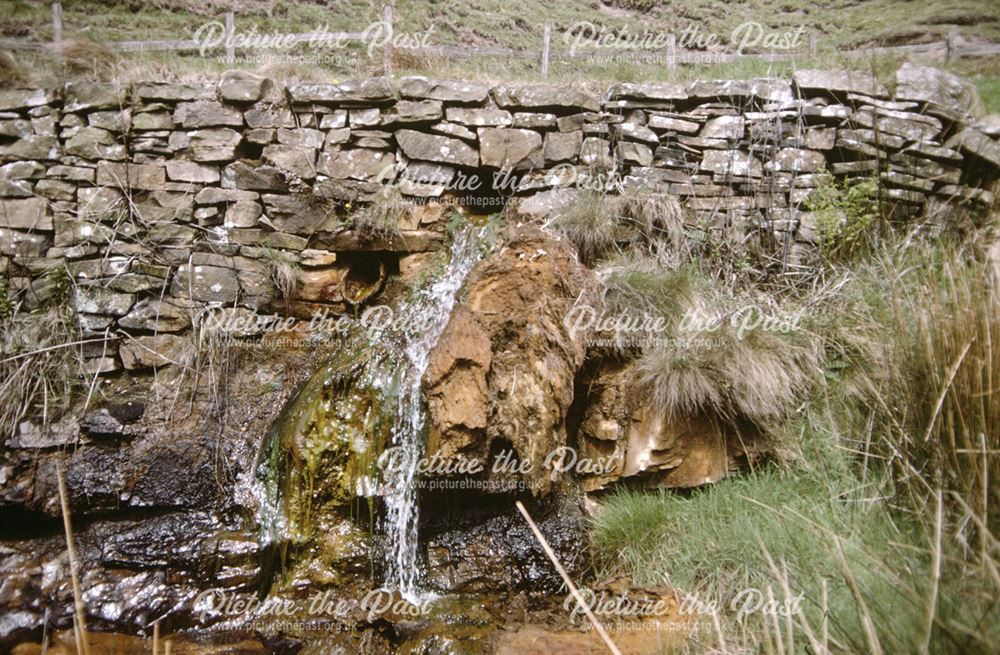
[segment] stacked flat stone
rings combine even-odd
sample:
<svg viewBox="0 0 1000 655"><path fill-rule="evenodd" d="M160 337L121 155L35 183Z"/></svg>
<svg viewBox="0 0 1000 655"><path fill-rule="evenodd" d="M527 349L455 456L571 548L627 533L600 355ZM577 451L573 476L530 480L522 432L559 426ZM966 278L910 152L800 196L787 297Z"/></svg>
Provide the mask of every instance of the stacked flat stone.
<svg viewBox="0 0 1000 655"><path fill-rule="evenodd" d="M814 237L805 201L825 176L879 179L879 196L901 214L946 218L954 205L990 206L1000 167L1000 125L996 117L974 120L975 90L968 82L942 71L906 64L898 71L894 95L868 73L799 70L791 79L612 85L600 95L580 86L538 84L497 86L421 77L299 84L285 89L247 73L229 72L217 83L69 84L59 90L0 90L0 265L14 289L24 290L27 304L41 303L51 290L46 271L66 268L75 280L73 299L84 335L115 337L87 351L93 371L144 368L176 361L185 332L206 306L241 315L281 311L265 260L268 248L291 254L302 268L294 302L298 312L345 304L338 291L346 270L337 253L364 251L412 256L441 246L445 201L464 192L463 182L477 175L486 187L508 180L486 194L515 197L522 216L541 218L586 186L613 192L633 186L678 196L694 220L725 225L767 225L804 249ZM403 238L366 240L343 226L336 212L368 201L388 183L419 201L401 226Z"/></svg>

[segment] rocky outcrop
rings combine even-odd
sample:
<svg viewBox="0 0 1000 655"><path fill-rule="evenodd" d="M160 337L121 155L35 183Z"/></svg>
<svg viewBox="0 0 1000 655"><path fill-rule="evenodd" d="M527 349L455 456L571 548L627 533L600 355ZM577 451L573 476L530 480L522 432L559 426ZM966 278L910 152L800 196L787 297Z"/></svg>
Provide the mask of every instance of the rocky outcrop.
<svg viewBox="0 0 1000 655"><path fill-rule="evenodd" d="M293 388L314 362L310 356L287 350L264 360L248 352L226 354L228 374L222 377L203 374L193 379L192 370L172 366L155 381L116 380L94 394L88 409L75 405L58 427L28 421L0 452L0 518L7 527L0 543L0 575L4 580L0 614L12 620L0 621L0 650L29 636L40 637L45 616L49 632L72 627L72 596L56 473L59 466L65 474L89 627L106 630L112 627L135 634L144 633L156 619L166 632L192 625L195 597L206 588L253 594L260 583L263 560L256 515L261 497L253 477L263 438ZM182 385L190 390L183 398L177 395Z"/></svg>
<svg viewBox="0 0 1000 655"><path fill-rule="evenodd" d="M492 464L491 456L502 450L512 450L517 460L529 467L523 477L487 470L499 479L514 477L528 481L534 493L546 494L557 478L548 466L547 455L566 444L565 421L574 394L574 381L586 353L586 333L570 333L562 321L574 303L593 301L597 289L592 273L582 266L567 244L533 227L512 228L498 253L481 264L470 276L466 298L453 316L431 356L424 380L430 419L427 452L450 460L460 456Z"/></svg>
<svg viewBox="0 0 1000 655"><path fill-rule="evenodd" d="M576 400L581 412L577 426L575 444L582 459L606 464L600 471L583 471L581 477L585 491L594 491L620 480L651 487L662 486L678 488L693 487L715 482L742 468L750 460L768 451L768 445L760 429L747 421L737 420L707 411L676 417L668 416L654 405L648 395L634 385L636 374L631 364L608 361L600 364L597 371L585 373L580 388L582 396Z"/></svg>

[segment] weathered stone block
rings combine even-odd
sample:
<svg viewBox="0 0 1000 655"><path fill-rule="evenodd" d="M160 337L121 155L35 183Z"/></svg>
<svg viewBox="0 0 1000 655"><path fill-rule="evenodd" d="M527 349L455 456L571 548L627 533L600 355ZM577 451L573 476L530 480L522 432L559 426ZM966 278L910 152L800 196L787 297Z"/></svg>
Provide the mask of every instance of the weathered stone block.
<svg viewBox="0 0 1000 655"><path fill-rule="evenodd" d="M125 164L100 161L97 167L97 185L136 190L158 190L163 188L166 181L164 166L147 164Z"/></svg>
<svg viewBox="0 0 1000 655"><path fill-rule="evenodd" d="M260 109L256 108L248 109L244 114L244 116L247 126L251 128L292 128L296 127L296 122L293 113L288 108L273 107Z"/></svg>
<svg viewBox="0 0 1000 655"><path fill-rule="evenodd" d="M165 163L166 176L171 180L183 182L188 182L204 184L211 184L220 181L220 174L217 167L184 160L170 160Z"/></svg>
<svg viewBox="0 0 1000 655"><path fill-rule="evenodd" d="M97 314L115 316L123 316L128 313L135 301L135 296L131 294L116 293L95 285L90 286L76 286L73 293L73 301L76 311L82 313Z"/></svg>
<svg viewBox="0 0 1000 655"><path fill-rule="evenodd" d="M261 99L267 91L271 84L270 80L244 71L232 70L224 73L219 81L218 88L219 97L224 101L235 103L254 103Z"/></svg>
<svg viewBox="0 0 1000 655"><path fill-rule="evenodd" d="M653 160L653 152L648 146L640 143L632 142L620 142L617 147L618 155L623 163L632 165L645 166L651 165Z"/></svg>
<svg viewBox="0 0 1000 655"><path fill-rule="evenodd" d="M63 111L68 112L92 111L96 109L121 109L125 104L125 88L120 85L112 83L102 84L87 80L66 83L64 90L64 104Z"/></svg>
<svg viewBox="0 0 1000 655"><path fill-rule="evenodd" d="M700 123L682 119L653 114L649 118L647 125L651 130L674 131L687 134L696 134L701 127Z"/></svg>
<svg viewBox="0 0 1000 655"><path fill-rule="evenodd" d="M950 148L956 148L993 168L1000 169L1000 144L974 128L967 127L949 140L946 145Z"/></svg>
<svg viewBox="0 0 1000 655"><path fill-rule="evenodd" d="M53 230L53 222L51 214L49 214L45 200L41 198L28 198L24 199L0 199L0 226L26 230Z"/></svg>
<svg viewBox="0 0 1000 655"><path fill-rule="evenodd" d="M277 142L280 144L285 145L306 147L318 149L323 147L326 136L326 134L322 131L311 128L306 128L290 129L280 128L276 130Z"/></svg>
<svg viewBox="0 0 1000 655"><path fill-rule="evenodd" d="M442 104L440 100L429 99L416 101L412 100L400 100L393 107L381 120L381 124L388 125L403 123L428 122L439 120L443 117Z"/></svg>
<svg viewBox="0 0 1000 655"><path fill-rule="evenodd" d="M193 343L189 340L173 334L159 334L132 337L123 340L119 347L119 355L126 370L132 370L161 367L170 364L181 364L186 350L193 349Z"/></svg>
<svg viewBox="0 0 1000 655"><path fill-rule="evenodd" d="M207 302L233 303L239 294L239 284L234 269L214 266L196 266L185 264L178 268L171 287L171 295L180 298L188 298L199 301Z"/></svg>
<svg viewBox="0 0 1000 655"><path fill-rule="evenodd" d="M700 131L699 136L703 138L711 138L736 140L743 137L745 130L744 118L738 115L736 116L721 116L708 120Z"/></svg>
<svg viewBox="0 0 1000 655"><path fill-rule="evenodd" d="M581 109L595 112L600 110L600 101L598 97L578 87L573 86L549 84L530 84L513 86L500 86L493 88L492 93L497 105L504 109L513 108L534 110L551 108L568 109Z"/></svg>
<svg viewBox="0 0 1000 655"><path fill-rule="evenodd" d="M467 144L459 140L437 135L426 134L412 130L400 130L395 133L395 137L400 148L407 157L413 159L474 167L479 165L479 154Z"/></svg>
<svg viewBox="0 0 1000 655"><path fill-rule="evenodd" d="M229 227L247 228L255 226L262 214L262 209L259 203L252 201L239 201L228 206L226 210L224 226Z"/></svg>
<svg viewBox="0 0 1000 655"><path fill-rule="evenodd" d="M189 141L185 146L188 150L192 159L201 162L212 162L230 160L235 158L237 148L243 139L240 133L229 128L215 128L192 131L187 135Z"/></svg>
<svg viewBox="0 0 1000 655"><path fill-rule="evenodd" d="M720 175L730 175L760 177L763 170L760 161L746 153L732 150L708 150L704 154L699 168Z"/></svg>
<svg viewBox="0 0 1000 655"><path fill-rule="evenodd" d="M320 152L318 170L322 174L337 179L378 180L388 181L395 177L396 160L393 153L379 150L363 149L352 149L333 152Z"/></svg>
<svg viewBox="0 0 1000 655"><path fill-rule="evenodd" d="M319 128L323 130L343 128L347 126L347 111L343 110L337 110L323 115L320 121Z"/></svg>
<svg viewBox="0 0 1000 655"><path fill-rule="evenodd" d="M965 114L971 113L979 103L979 96L974 84L955 75L939 69L917 65L906 61L896 72L896 94L897 99L927 102Z"/></svg>
<svg viewBox="0 0 1000 655"><path fill-rule="evenodd" d="M777 152L773 159L765 164L766 169L778 171L805 172L814 172L824 169L826 165L825 157L821 153L810 150L794 148L783 148Z"/></svg>
<svg viewBox="0 0 1000 655"><path fill-rule="evenodd" d="M0 144L0 159L7 160L39 159L44 160L54 160L59 158L60 152L58 140L52 135L30 135L9 143Z"/></svg>
<svg viewBox="0 0 1000 655"><path fill-rule="evenodd" d="M31 108L51 104L55 99L54 94L48 90L40 89L5 89L0 91L0 111L7 111Z"/></svg>
<svg viewBox="0 0 1000 655"><path fill-rule="evenodd" d="M494 128L488 127L478 129L480 144L480 156L482 165L508 170L516 170L540 168L544 165L541 135L534 131L512 128Z"/></svg>
<svg viewBox="0 0 1000 655"><path fill-rule="evenodd" d="M247 200L256 200L260 196L257 192L245 190L225 189L214 187L206 187L197 193L195 197L195 203L203 205L209 205L227 202L235 202Z"/></svg>
<svg viewBox="0 0 1000 655"><path fill-rule="evenodd" d="M302 179L313 179L316 174L316 148L280 145L269 145L264 148L262 156L263 160L281 170L286 171Z"/></svg>
<svg viewBox="0 0 1000 655"><path fill-rule="evenodd" d="M265 193L262 197L267 217L274 228L280 232L301 235L309 235L319 231L335 229L338 221L335 213L327 202L320 199L311 194L282 195Z"/></svg>
<svg viewBox="0 0 1000 655"><path fill-rule="evenodd" d="M550 132L545 135L543 154L546 162L555 162L574 161L579 157L583 139L583 135L582 131L574 131L570 132Z"/></svg>
<svg viewBox="0 0 1000 655"><path fill-rule="evenodd" d="M450 107L445 110L445 117L448 122L467 126L484 127L510 126L513 121L512 115L508 111L491 107L480 108Z"/></svg>
<svg viewBox="0 0 1000 655"><path fill-rule="evenodd" d="M181 101L210 100L215 98L215 85L202 84L156 83L146 83L140 85L137 90L137 95L143 100L166 101L176 102Z"/></svg>
<svg viewBox="0 0 1000 655"><path fill-rule="evenodd" d="M185 128L198 128L228 126L239 127L243 125L243 117L241 112L234 108L228 107L217 101L211 100L204 100L179 104L173 115L173 121Z"/></svg>
<svg viewBox="0 0 1000 655"><path fill-rule="evenodd" d="M161 131L173 129L174 122L171 114L161 111L137 112L132 119L132 128L136 131Z"/></svg>
<svg viewBox="0 0 1000 655"><path fill-rule="evenodd" d="M517 128L541 130L555 128L557 125L557 118L555 114L542 112L515 112L513 116L512 126Z"/></svg>
<svg viewBox="0 0 1000 655"><path fill-rule="evenodd" d="M607 92L608 100L628 99L658 101L674 101L687 99L688 95L687 90L683 84L667 83L650 83L646 84L630 83L618 83L612 85Z"/></svg>
<svg viewBox="0 0 1000 655"><path fill-rule="evenodd" d="M829 93L838 94L857 93L877 97L887 97L888 93L883 84L872 74L866 71L836 70L798 70L793 75L793 81L799 92L806 96Z"/></svg>
<svg viewBox="0 0 1000 655"><path fill-rule="evenodd" d="M386 78L371 78L344 82L339 84L304 83L293 86L288 91L293 102L300 103L335 104L348 103L381 102L390 101L394 99L392 88Z"/></svg>
<svg viewBox="0 0 1000 655"><path fill-rule="evenodd" d="M404 98L429 99L441 101L471 104L479 104L486 101L489 91L489 87L482 83L448 80L442 80L419 76L401 78L398 83L399 94Z"/></svg>
<svg viewBox="0 0 1000 655"><path fill-rule="evenodd" d="M77 156L85 159L98 160L102 159L116 161L123 160L125 156L125 149L123 145L119 144L112 133L103 129L91 127L82 128L66 141L65 146L66 154Z"/></svg>

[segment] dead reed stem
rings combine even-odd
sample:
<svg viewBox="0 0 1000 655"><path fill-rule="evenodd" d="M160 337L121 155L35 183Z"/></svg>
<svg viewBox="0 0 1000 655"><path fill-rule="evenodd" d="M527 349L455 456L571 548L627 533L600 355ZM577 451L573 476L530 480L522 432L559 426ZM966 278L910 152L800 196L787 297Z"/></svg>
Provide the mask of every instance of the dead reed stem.
<svg viewBox="0 0 1000 655"><path fill-rule="evenodd" d="M571 593L594 627L614 655L622 654L591 610L559 561L554 552L521 502L516 500L515 504L519 512L523 515L534 535L569 589Z"/></svg>
<svg viewBox="0 0 1000 655"><path fill-rule="evenodd" d="M61 508L63 518L67 548L70 564L71 579L74 597L74 603L76 619L78 650L82 650L82 655L89 655L89 648L87 639L84 606L79 581L79 565L75 550L72 533L72 529L65 482L61 462L56 468Z"/></svg>

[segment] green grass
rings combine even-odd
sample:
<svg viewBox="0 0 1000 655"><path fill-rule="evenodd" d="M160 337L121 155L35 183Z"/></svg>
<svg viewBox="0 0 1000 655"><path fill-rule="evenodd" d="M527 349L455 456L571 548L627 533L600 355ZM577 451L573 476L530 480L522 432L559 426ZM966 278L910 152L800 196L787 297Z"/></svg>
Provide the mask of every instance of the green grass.
<svg viewBox="0 0 1000 655"><path fill-rule="evenodd" d="M716 600L725 607L721 632L699 632L691 652L777 652L779 638L784 652L989 653L1000 638L1000 587L996 484L1000 396L991 383L1000 370L995 343L1000 332L1000 306L977 237L960 242L949 236L933 242L883 240L870 256L834 266L813 297L813 309L802 328L825 352L825 377L777 432L779 462L692 492L618 490L607 498L593 525L599 576L626 576L640 584L671 584L705 601ZM803 611L786 624L784 617L773 624L754 616L742 622L729 603L748 587L771 591L778 600L802 595ZM822 638L824 617L829 640Z"/></svg>
<svg viewBox="0 0 1000 655"><path fill-rule="evenodd" d="M683 495L664 490L654 493L621 490L609 497L595 520L594 541L599 554L599 576L626 576L641 585L672 585L704 603L715 602L720 608L721 636L704 623L690 644L691 652L775 652L778 638L786 652L854 652L919 653L927 642L934 653L987 653L1000 635L1000 612L994 599L1000 587L979 565L964 559L963 542L946 531L937 548L932 517L897 512L880 498L885 486L874 470L864 471L851 460L848 447L827 430L830 419L822 408L810 408L800 425L803 437L794 464L783 468L772 466ZM798 601L801 612L789 619L757 613L741 616L739 610L750 588L783 602ZM935 587L935 548L941 557L940 580ZM872 631L865 630L865 615L871 616ZM710 616L698 615L698 621L710 621ZM928 624L928 607L934 620Z"/></svg>

